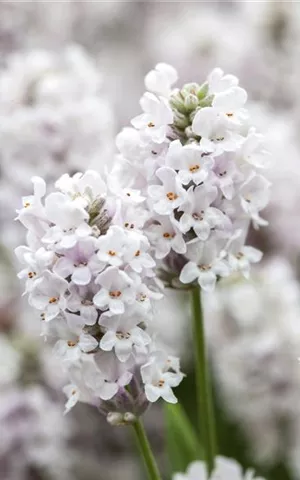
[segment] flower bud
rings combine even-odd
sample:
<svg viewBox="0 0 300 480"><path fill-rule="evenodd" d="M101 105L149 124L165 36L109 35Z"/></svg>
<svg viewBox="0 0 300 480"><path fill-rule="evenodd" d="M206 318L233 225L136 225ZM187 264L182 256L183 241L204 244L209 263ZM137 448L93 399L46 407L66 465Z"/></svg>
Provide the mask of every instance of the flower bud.
<svg viewBox="0 0 300 480"><path fill-rule="evenodd" d="M198 105L198 100L197 96L193 94L189 94L185 99L184 104L187 110L190 111L194 110Z"/></svg>
<svg viewBox="0 0 300 480"><path fill-rule="evenodd" d="M198 98L198 100L202 100L207 96L209 88L209 86L208 82L205 82L199 87L196 93Z"/></svg>
<svg viewBox="0 0 300 480"><path fill-rule="evenodd" d="M210 107L212 106L212 102L214 98L214 95L210 95L206 97L203 100L199 101L199 106L202 107Z"/></svg>
<svg viewBox="0 0 300 480"><path fill-rule="evenodd" d="M111 223L111 219L107 212L105 208L105 199L100 197L95 199L95 200L91 205L88 212L90 216L89 224L93 227L97 227L101 235L106 234Z"/></svg>
<svg viewBox="0 0 300 480"><path fill-rule="evenodd" d="M123 416L123 414L118 412L109 412L107 415L107 422L113 426L117 426L122 425L124 421Z"/></svg>
<svg viewBox="0 0 300 480"><path fill-rule="evenodd" d="M186 108L184 103L184 99L179 91L175 92L177 93L172 94L169 101L172 108L173 109L181 113L186 113Z"/></svg>
<svg viewBox="0 0 300 480"><path fill-rule="evenodd" d="M191 126L189 124L189 126L185 128L185 134L188 139L194 139L199 138L193 131Z"/></svg>
<svg viewBox="0 0 300 480"><path fill-rule="evenodd" d="M137 417L133 414L130 412L126 412L123 417L125 423L128 424L133 424L137 419Z"/></svg>
<svg viewBox="0 0 300 480"><path fill-rule="evenodd" d="M181 129L185 129L189 124L190 123L188 118L184 115L176 111L174 113L174 124L177 128Z"/></svg>
<svg viewBox="0 0 300 480"><path fill-rule="evenodd" d="M199 85L196 83L188 83L183 86L183 87L180 91L180 92L184 99L189 95L191 94L196 95L197 90L199 89Z"/></svg>

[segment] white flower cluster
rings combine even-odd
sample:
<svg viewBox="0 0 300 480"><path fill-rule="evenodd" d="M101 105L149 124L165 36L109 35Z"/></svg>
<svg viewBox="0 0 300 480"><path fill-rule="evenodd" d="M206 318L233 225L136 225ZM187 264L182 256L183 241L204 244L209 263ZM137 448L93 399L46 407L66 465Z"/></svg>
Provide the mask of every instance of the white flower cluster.
<svg viewBox="0 0 300 480"><path fill-rule="evenodd" d="M151 219L148 235L157 259L167 259L170 252L184 256L185 262L180 270L180 282L187 284L197 279L203 290L209 291L213 290L218 276L226 276L237 269L248 277L250 263L259 261L262 253L244 244L250 222L256 227L267 224L260 216L260 211L267 205L269 198L269 183L261 172L269 164L269 155L263 144L263 138L253 127L249 127L246 106L247 94L238 84L238 79L232 75L224 75L221 69L214 69L204 84L191 83L184 85L182 89L171 89L177 78L177 72L170 65L160 64L144 78L147 90L140 102L143 113L132 120L133 128L125 128L117 138L117 145L121 153L114 171L116 182L124 182L132 188L141 190L146 197Z"/></svg>
<svg viewBox="0 0 300 480"><path fill-rule="evenodd" d="M47 186L40 177L33 177L34 195L23 198L23 208L18 211L18 219L28 230L28 246L21 246L16 249L16 254L25 267L18 276L26 279L26 292L29 296L29 304L39 310L43 326L43 334L47 336L53 335L59 338L55 346L56 353L67 368L72 382L65 390L69 398L67 411L79 400L93 403L110 415L111 423L123 422L123 413L140 414L150 402L155 402L160 397L171 403L177 402L171 388L179 384L183 376L179 368L179 360L157 350L146 329L154 302L162 297L154 273L155 262L150 254L150 244L142 230L147 214L142 205L144 199L138 191L131 189L111 190L98 173L90 170L84 174L64 175L56 182L57 190L44 198Z"/></svg>
<svg viewBox="0 0 300 480"><path fill-rule="evenodd" d="M244 474L241 466L234 460L219 456L216 459L216 465L214 470L209 477L206 470L205 463L200 461L196 461L190 464L185 474L178 473L173 476L173 480L264 480L263 478L254 476L254 472L251 470L247 470Z"/></svg>

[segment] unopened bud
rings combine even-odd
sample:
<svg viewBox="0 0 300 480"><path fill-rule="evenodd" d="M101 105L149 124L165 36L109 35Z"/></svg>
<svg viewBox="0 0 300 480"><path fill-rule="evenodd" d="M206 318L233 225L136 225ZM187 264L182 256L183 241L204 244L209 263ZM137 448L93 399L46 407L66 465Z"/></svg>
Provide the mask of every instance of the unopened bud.
<svg viewBox="0 0 300 480"><path fill-rule="evenodd" d="M208 82L203 83L198 89L196 93L198 98L198 100L203 100L207 95L209 90L209 86Z"/></svg>
<svg viewBox="0 0 300 480"><path fill-rule="evenodd" d="M214 98L214 95L210 95L206 97L203 100L199 101L199 106L204 107L210 107L212 106L212 102Z"/></svg>
<svg viewBox="0 0 300 480"><path fill-rule="evenodd" d="M189 126L185 128L185 134L188 139L192 139L199 138L193 131L191 126Z"/></svg>
<svg viewBox="0 0 300 480"><path fill-rule="evenodd" d="M123 417L124 423L129 424L130 424L134 423L137 419L137 418L134 414L130 412L126 412Z"/></svg>
<svg viewBox="0 0 300 480"><path fill-rule="evenodd" d="M199 89L199 85L196 83L188 83L183 86L183 87L180 91L180 92L184 99L189 95L191 94L196 95L197 90Z"/></svg>
<svg viewBox="0 0 300 480"><path fill-rule="evenodd" d="M105 208L105 199L99 197L92 203L90 207L88 212L90 217L89 221L89 225L93 227L97 227L97 236L102 235L106 233L111 223L111 219L108 214Z"/></svg>
<svg viewBox="0 0 300 480"><path fill-rule="evenodd" d="M198 105L198 100L197 96L193 94L189 94L185 99L184 104L187 110L190 111L194 110Z"/></svg>
<svg viewBox="0 0 300 480"><path fill-rule="evenodd" d="M123 424L124 420L123 418L123 414L118 412L109 412L107 415L107 422L112 425L114 426L118 426Z"/></svg>
<svg viewBox="0 0 300 480"><path fill-rule="evenodd" d="M176 111L174 113L174 120L173 122L176 127L180 129L185 129L189 124L189 119L184 115L183 114Z"/></svg>
<svg viewBox="0 0 300 480"><path fill-rule="evenodd" d="M186 108L184 103L184 99L179 91L176 91L178 92L172 94L169 100L169 102L172 108L177 111L184 114L186 112Z"/></svg>

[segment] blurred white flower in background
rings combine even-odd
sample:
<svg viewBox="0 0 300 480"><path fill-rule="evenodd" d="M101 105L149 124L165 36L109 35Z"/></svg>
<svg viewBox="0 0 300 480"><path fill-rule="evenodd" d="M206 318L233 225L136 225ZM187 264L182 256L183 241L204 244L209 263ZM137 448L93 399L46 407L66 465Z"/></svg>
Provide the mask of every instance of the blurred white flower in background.
<svg viewBox="0 0 300 480"><path fill-rule="evenodd" d="M7 338L4 334L0 334L0 350L1 354L0 373L0 390L12 382L16 381L20 373L20 368L21 356L17 350L11 345Z"/></svg>
<svg viewBox="0 0 300 480"><path fill-rule="evenodd" d="M1 334L0 339L0 354L1 358L0 377L0 433L1 437L0 456L0 463L1 479L8 480L35 478L46 472L50 480L61 476L67 480L71 478L72 452L68 445L69 440L72 432L70 420L62 417L62 406L55 388L57 388L57 378L48 378L49 364L39 372L39 365L38 351L29 339Z"/></svg>
<svg viewBox="0 0 300 480"><path fill-rule="evenodd" d="M216 459L216 465L213 471L209 477L207 474L205 463L200 461L196 461L190 464L185 474L178 473L173 476L173 480L264 480L263 478L255 476L254 472L251 470L247 470L244 474L242 467L234 460L219 456Z"/></svg>
<svg viewBox="0 0 300 480"><path fill-rule="evenodd" d="M214 297L205 296L205 310L207 317L207 330L217 384L225 405L231 416L237 420L244 430L257 461L271 464L280 459L287 460L292 468L299 468L298 456L300 435L300 375L298 359L300 350L300 290L291 268L283 259L275 258L253 273L253 281L246 281L240 278L221 281ZM296 478L299 473L297 469Z"/></svg>

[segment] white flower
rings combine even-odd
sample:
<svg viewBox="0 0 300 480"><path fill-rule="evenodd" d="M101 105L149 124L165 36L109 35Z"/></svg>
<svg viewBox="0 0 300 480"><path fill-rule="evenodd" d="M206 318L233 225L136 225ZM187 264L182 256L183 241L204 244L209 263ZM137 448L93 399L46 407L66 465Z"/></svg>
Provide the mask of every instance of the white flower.
<svg viewBox="0 0 300 480"><path fill-rule="evenodd" d="M162 185L150 185L148 188L148 192L153 202L153 207L154 211L160 215L170 215L174 209L182 205L186 197L186 192L181 185L180 180L178 176L174 170L168 167L163 167L158 169L156 173L157 177L162 181Z"/></svg>
<svg viewBox="0 0 300 480"><path fill-rule="evenodd" d="M103 310L108 308L113 314L119 314L125 312L125 305L134 301L134 294L132 288L132 281L127 274L116 267L108 267L107 269L98 275L95 283L103 287L94 295L93 301L96 306Z"/></svg>
<svg viewBox="0 0 300 480"><path fill-rule="evenodd" d="M47 197L45 201L45 212L48 219L59 227L66 230L73 228L79 227L83 221L88 219L88 214L85 210L80 199L76 197L73 201L64 194L60 192L54 192Z"/></svg>
<svg viewBox="0 0 300 480"><path fill-rule="evenodd" d="M250 164L258 168L267 168L270 164L270 153L264 147L264 136L256 132L254 128L251 128L248 133L248 134L243 143L240 150L239 155Z"/></svg>
<svg viewBox="0 0 300 480"><path fill-rule="evenodd" d="M73 248L77 242L91 235L93 231L91 227L85 222L83 222L77 227L72 227L68 229L64 229L56 225L50 227L42 238L43 243L51 246L56 249L66 249Z"/></svg>
<svg viewBox="0 0 300 480"><path fill-rule="evenodd" d="M125 188L116 188L112 185L112 181L111 184L111 191L125 204L130 205L134 205L142 203L145 201L145 197L141 195L141 191L139 189Z"/></svg>
<svg viewBox="0 0 300 480"><path fill-rule="evenodd" d="M180 229L184 234L192 228L200 240L204 241L209 238L211 230L218 231L225 233L230 231L231 223L228 217L218 209L209 205L216 199L217 193L217 189L213 186L207 186L203 185L195 188L191 186L188 192L187 202L178 210L183 212L178 224Z"/></svg>
<svg viewBox="0 0 300 480"><path fill-rule="evenodd" d="M247 470L244 474L241 466L234 460L219 456L215 460L215 467L213 471L210 476L208 476L206 466L204 462L200 461L196 461L190 464L185 474L177 473L173 476L173 480L265 480L260 477L255 477L253 470Z"/></svg>
<svg viewBox="0 0 300 480"><path fill-rule="evenodd" d="M262 219L259 215L259 211L266 207L269 201L270 195L270 182L266 178L261 175L253 173L249 177L241 186L239 192L240 199L243 210L251 217L253 221L255 226L264 225L266 224L266 221Z"/></svg>
<svg viewBox="0 0 300 480"><path fill-rule="evenodd" d="M71 177L67 174L62 175L59 179L55 184L56 188L69 195L71 199L79 199L82 203L83 206L86 206L98 197L106 194L107 190L106 185L101 176L98 172L91 170L87 170L84 174L81 173L77 173Z"/></svg>
<svg viewBox="0 0 300 480"><path fill-rule="evenodd" d="M143 381L145 384L145 391L147 398L150 402L156 402L161 397L166 401L170 403L177 403L177 400L171 388L178 386L183 377L183 374L176 372L174 373L170 367L170 362L167 357L159 352L157 353L153 355L149 362L141 367L141 373Z"/></svg>
<svg viewBox="0 0 300 480"><path fill-rule="evenodd" d="M97 309L92 300L93 297L97 288L96 285L82 286L71 284L69 287L70 294L67 299L67 307L71 312L78 313L82 321L82 325L93 325L97 322L98 314Z"/></svg>
<svg viewBox="0 0 300 480"><path fill-rule="evenodd" d="M26 265L25 269L18 273L18 277L22 279L25 278L27 279L26 283L26 287L25 291L27 292L31 291L33 287L36 280L43 274L44 270L51 266L53 263L55 256L52 251L48 251L43 247L41 247L36 251L32 248L25 246L20 246L15 249L15 253L18 259L22 264Z"/></svg>
<svg viewBox="0 0 300 480"><path fill-rule="evenodd" d="M178 171L178 177L183 186L193 182L198 185L205 180L213 164L213 160L209 154L211 152L203 149L198 144L190 144L183 147L179 140L175 140L170 145L166 158L166 165Z"/></svg>
<svg viewBox="0 0 300 480"><path fill-rule="evenodd" d="M153 301L160 300L163 296L161 292L157 291L157 287L155 284L156 289L151 288L151 283L149 286L145 283L143 283L143 279L138 274L134 272L130 272L129 275L133 282L133 287L135 295L135 300L134 304L135 310L141 314L145 315L145 313L149 312L153 306Z"/></svg>
<svg viewBox="0 0 300 480"><path fill-rule="evenodd" d="M103 314L100 316L99 323L106 328L106 332L100 342L100 349L107 351L114 349L117 357L121 362L125 362L130 356L135 346L140 351L146 352L146 347L151 341L150 336L141 328L137 325L142 321L141 317L134 315L134 312L128 312L127 315L122 315L112 316L108 314Z"/></svg>
<svg viewBox="0 0 300 480"><path fill-rule="evenodd" d="M155 142L160 144L166 140L167 127L173 122L173 113L167 101L162 97L156 97L153 93L146 92L141 99L140 103L144 113L134 118L131 122L134 127L138 129L142 129L143 132Z"/></svg>
<svg viewBox="0 0 300 480"><path fill-rule="evenodd" d="M98 274L104 269L105 263L99 261L97 256L95 253L95 239L91 237L88 237L78 242L72 249L69 249L62 253L53 268L54 273L59 274L62 278L66 278L70 276L73 283L80 286L88 285L92 278L93 274Z"/></svg>
<svg viewBox="0 0 300 480"><path fill-rule="evenodd" d="M237 231L235 235L229 241L225 249L228 253L227 258L228 263L232 271L237 271L242 273L245 278L249 278L250 274L250 269L251 263L259 263L263 255L261 251L253 247L244 245L244 239L241 234L241 231Z"/></svg>
<svg viewBox="0 0 300 480"><path fill-rule="evenodd" d="M212 102L212 109L216 110L219 115L224 117L229 128L234 128L240 125L244 122L247 117L246 112L243 108L247 100L247 94L245 90L237 86L233 86L226 90L215 95L215 96Z"/></svg>
<svg viewBox="0 0 300 480"><path fill-rule="evenodd" d="M121 227L129 231L136 231L140 232L149 216L149 213L144 208L140 208L135 205L130 205L132 204L127 205L122 202L118 202L115 215L112 220L112 223Z"/></svg>
<svg viewBox="0 0 300 480"><path fill-rule="evenodd" d="M224 152L224 153L215 157L214 161L214 165L211 172L211 177L212 183L218 187L221 191L225 198L230 200L233 198L235 191L235 183L240 182L243 178L243 174L237 170L237 166L235 160L229 152Z"/></svg>
<svg viewBox="0 0 300 480"><path fill-rule="evenodd" d="M216 108L205 107L197 111L192 124L193 132L202 137L200 143L203 149L213 150L216 155L224 152L225 151L235 151L242 141L242 137L237 133L228 129L228 121L226 115L220 115Z"/></svg>
<svg viewBox="0 0 300 480"><path fill-rule="evenodd" d="M23 207L21 210L17 210L18 215L17 218L26 228L34 233L38 236L42 236L48 226L48 223L45 215L45 211L41 201L44 196L46 192L46 185L43 179L39 177L32 177L32 181L34 188L34 194L30 196L24 197L22 199L22 203Z"/></svg>
<svg viewBox="0 0 300 480"><path fill-rule="evenodd" d="M94 395L101 398L103 400L110 400L115 396L118 391L119 387L116 382L108 381L99 369L94 366L87 371L85 373L84 379L87 386L89 388L93 391Z"/></svg>
<svg viewBox="0 0 300 480"><path fill-rule="evenodd" d="M184 254L187 248L184 240L182 234L179 229L176 225L175 221L172 222L168 216L155 216L153 225L148 228L148 236L151 242L155 249L155 254L156 258L161 259L165 257L170 253L171 249L180 254Z"/></svg>
<svg viewBox="0 0 300 480"><path fill-rule="evenodd" d="M46 270L41 278L36 281L32 290L29 296L29 301L30 305L43 312L45 321L49 321L55 318L60 312L60 311L65 309L66 303L65 293L68 287L68 283L63 279L57 275Z"/></svg>
<svg viewBox="0 0 300 480"><path fill-rule="evenodd" d="M228 74L224 75L224 71L219 68L215 68L209 75L208 77L209 93L212 94L218 94L227 90L232 87L233 87L237 86L239 82L237 77L233 75Z"/></svg>
<svg viewBox="0 0 300 480"><path fill-rule="evenodd" d="M172 85L177 81L178 77L176 70L170 65L163 63L158 63L155 67L155 69L150 71L145 78L145 85L148 90L157 94L167 97L170 95Z"/></svg>
<svg viewBox="0 0 300 480"><path fill-rule="evenodd" d="M105 264L107 264L118 267L123 264L123 258L122 258L127 247L127 239L126 232L121 228L117 226L111 226L106 234L99 237L97 241L98 252L97 253L98 259Z"/></svg>
<svg viewBox="0 0 300 480"><path fill-rule="evenodd" d="M221 258L221 251L216 241L212 241L208 243L197 241L188 245L187 256L190 260L183 268L180 274L180 281L185 284L192 282L196 279L203 290L209 292L214 290L217 278L218 275L223 276L229 275L231 271L227 263Z"/></svg>
<svg viewBox="0 0 300 480"><path fill-rule="evenodd" d="M129 232L127 235L127 247L125 251L124 258L125 261L130 267L134 272L141 273L146 271L155 267L155 262L151 256L148 252L150 248L149 242L145 236L142 236L133 232Z"/></svg>
<svg viewBox="0 0 300 480"><path fill-rule="evenodd" d="M80 360L83 352L87 353L95 350L99 345L98 341L92 336L88 334L82 333L79 336L71 335L69 340L58 340L53 349L55 355L61 359L65 364L72 363L70 364L76 363Z"/></svg>

